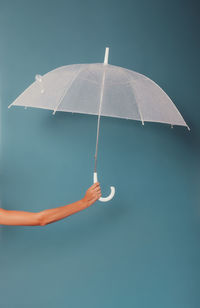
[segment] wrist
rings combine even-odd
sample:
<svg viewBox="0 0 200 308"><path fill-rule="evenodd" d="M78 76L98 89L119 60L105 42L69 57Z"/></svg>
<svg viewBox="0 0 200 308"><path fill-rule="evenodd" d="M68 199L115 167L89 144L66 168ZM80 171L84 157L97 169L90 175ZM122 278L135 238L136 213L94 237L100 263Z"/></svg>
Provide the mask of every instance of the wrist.
<svg viewBox="0 0 200 308"><path fill-rule="evenodd" d="M89 206L89 202L84 198L83 198L79 201L81 201L83 208L87 208Z"/></svg>

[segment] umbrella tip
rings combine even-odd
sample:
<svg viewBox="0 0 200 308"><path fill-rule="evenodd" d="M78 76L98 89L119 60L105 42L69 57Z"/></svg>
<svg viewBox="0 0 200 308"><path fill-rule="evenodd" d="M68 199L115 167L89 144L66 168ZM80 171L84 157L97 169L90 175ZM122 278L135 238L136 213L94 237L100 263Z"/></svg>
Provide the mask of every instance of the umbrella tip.
<svg viewBox="0 0 200 308"><path fill-rule="evenodd" d="M105 52L104 61L104 65L107 65L108 63L109 49L109 47L106 47Z"/></svg>

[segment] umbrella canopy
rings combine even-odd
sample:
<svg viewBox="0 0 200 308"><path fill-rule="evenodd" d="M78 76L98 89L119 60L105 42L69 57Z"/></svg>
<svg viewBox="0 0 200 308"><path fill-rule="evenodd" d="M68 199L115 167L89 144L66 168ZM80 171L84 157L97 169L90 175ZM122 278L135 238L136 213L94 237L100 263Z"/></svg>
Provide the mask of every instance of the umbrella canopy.
<svg viewBox="0 0 200 308"><path fill-rule="evenodd" d="M102 101L101 116L109 116L142 121L143 124L146 121L167 123L173 125L180 125L188 127L183 118L174 104L164 91L154 82L145 76L136 72L116 66L98 63L96 64L79 64L64 66L56 69L42 76L36 74L36 81L21 94L11 105L41 108L53 110L54 115L57 111L73 112L98 115L102 89L103 85L103 96Z"/></svg>
<svg viewBox="0 0 200 308"><path fill-rule="evenodd" d="M168 96L155 82L143 75L131 70L108 64L108 57L109 49L106 48L104 63L84 64L78 64L63 66L49 72L43 76L36 74L35 82L28 87L9 107L13 105L18 106L33 107L53 110L53 115L58 111L98 115L96 151L95 156L95 167L94 180L97 181L96 164L97 158L100 116L105 116L129 119L141 121L143 125L145 121L158 122L174 125L188 126L172 101ZM114 195L114 187L112 187L112 195ZM101 197L101 201L106 201L109 199L104 200Z"/></svg>

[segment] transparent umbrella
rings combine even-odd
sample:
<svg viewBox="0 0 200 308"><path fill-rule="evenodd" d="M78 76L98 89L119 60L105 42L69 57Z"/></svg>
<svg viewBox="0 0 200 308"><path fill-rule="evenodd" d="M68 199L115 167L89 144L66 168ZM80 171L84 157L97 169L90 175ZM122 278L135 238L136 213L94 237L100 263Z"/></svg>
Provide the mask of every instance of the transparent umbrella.
<svg viewBox="0 0 200 308"><path fill-rule="evenodd" d="M172 125L180 125L189 128L178 110L172 101L162 89L153 81L140 73L117 66L109 65L108 63L109 47L105 51L104 63L82 64L78 64L63 66L51 71L44 75L35 75L35 81L8 107L15 106L33 107L53 110L53 115L58 111L98 115L97 126L97 131L95 157L93 180L97 182L97 161L100 120L101 116L114 117L141 121L144 126L145 121L166 123ZM112 199L115 193L115 188L111 185L111 191L109 196L104 198L101 196L100 201L108 201Z"/></svg>

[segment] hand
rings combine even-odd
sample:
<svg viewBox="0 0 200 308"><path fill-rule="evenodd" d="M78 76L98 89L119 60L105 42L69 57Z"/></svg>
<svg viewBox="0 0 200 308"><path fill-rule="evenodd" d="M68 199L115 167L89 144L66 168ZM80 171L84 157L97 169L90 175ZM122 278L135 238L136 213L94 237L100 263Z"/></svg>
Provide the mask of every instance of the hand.
<svg viewBox="0 0 200 308"><path fill-rule="evenodd" d="M85 195L83 199L83 201L86 205L87 207L91 205L98 200L101 196L101 191L100 187L99 182L94 183L88 190L87 190Z"/></svg>

